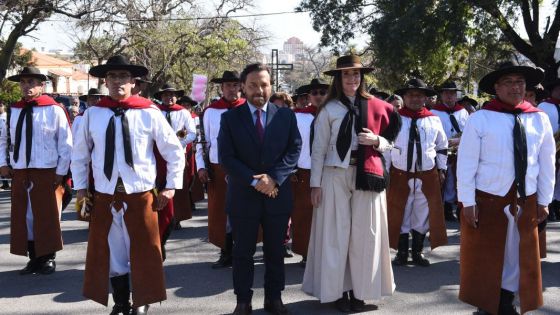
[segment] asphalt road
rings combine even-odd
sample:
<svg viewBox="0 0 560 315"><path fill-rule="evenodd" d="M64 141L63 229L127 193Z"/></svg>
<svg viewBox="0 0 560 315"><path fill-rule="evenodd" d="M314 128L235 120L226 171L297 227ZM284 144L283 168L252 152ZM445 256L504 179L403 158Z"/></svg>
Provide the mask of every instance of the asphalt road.
<svg viewBox="0 0 560 315"><path fill-rule="evenodd" d="M72 204L62 215L64 250L57 254L57 272L51 275L34 275L20 276L18 272L27 262L27 258L9 254L9 212L10 207L9 192L0 192L0 314L108 314L112 308L103 306L83 298L81 294L87 239L87 224L76 220ZM165 267L168 300L150 307L150 314L230 314L236 305L232 287L231 269L212 270L209 265L218 258L218 250L207 242L207 230L206 203L202 202L197 205L200 210L195 211L193 219L182 223L183 229L174 231L167 246L168 252ZM448 229L450 244L425 254L433 264L429 267L394 267L397 288L393 296L380 301L367 301L379 305L379 310L366 312L365 314L473 314L474 308L461 302L457 298L459 285L458 238L457 224L451 224ZM550 255L542 262L545 306L532 314L560 314L560 222L549 225L548 243ZM301 292L301 283L304 271L298 263L302 257L297 256L286 260L286 287L282 298L293 314L339 314L332 304L321 304L314 298ZM263 294L263 276L262 251L258 250L256 256L255 294L253 298L254 314L266 314L262 308Z"/></svg>

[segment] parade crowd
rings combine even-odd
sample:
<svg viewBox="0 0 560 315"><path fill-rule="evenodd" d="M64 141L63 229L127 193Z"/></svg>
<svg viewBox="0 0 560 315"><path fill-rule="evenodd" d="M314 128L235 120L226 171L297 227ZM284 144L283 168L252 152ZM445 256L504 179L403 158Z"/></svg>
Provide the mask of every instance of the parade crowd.
<svg viewBox="0 0 560 315"><path fill-rule="evenodd" d="M432 88L419 78L410 79L391 94L366 87L365 76L374 69L364 66L356 54L338 57L335 68L323 73L332 79L331 83L317 77L291 94L272 91L271 73L266 64L248 64L240 73L232 69L210 82L220 86L221 96L203 108L171 83L164 84L150 99L147 94L150 83L148 69L117 55L90 69L90 75L105 80L108 96L93 88L80 98L87 106L67 109L42 91L50 77L29 66L7 79L19 83L24 98L10 106L8 116L0 121L0 176L11 179L11 219L10 252L30 259L19 274L52 274L56 269L56 253L62 250L61 213L76 191L76 218L90 223L82 295L107 307L110 290L114 303L110 314L147 314L150 305L166 300L164 269L166 241L182 221L190 219L196 202L208 198L208 240L221 251L212 268L232 268L233 288L236 300L234 315L251 314L256 243L263 242L264 266L264 309L271 314L291 314L281 297L285 284L284 258L297 254L303 256L300 265L305 268L301 290L345 314L378 308L370 303L392 295L396 287L393 275L403 265L430 267L430 261L423 254L425 243L433 250L448 243L446 222L460 221L460 300L475 307L477 314L519 315L513 299L518 295L521 314L543 306L541 258L546 257L546 223L560 218L560 185L555 185L558 133L560 125L560 79L545 83L542 69L505 62L479 80L479 90L491 96L482 104L467 96L453 80Z"/></svg>

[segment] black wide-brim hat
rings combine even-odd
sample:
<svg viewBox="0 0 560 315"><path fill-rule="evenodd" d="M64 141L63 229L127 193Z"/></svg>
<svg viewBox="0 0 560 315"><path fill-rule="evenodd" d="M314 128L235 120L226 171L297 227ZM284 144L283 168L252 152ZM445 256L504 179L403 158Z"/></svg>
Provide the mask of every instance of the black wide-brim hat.
<svg viewBox="0 0 560 315"><path fill-rule="evenodd" d="M178 99L179 98L183 97L185 93L184 90L179 90L175 88L175 87L168 83L166 83L155 93L154 94L154 98L159 99L161 99L161 95L165 92L174 92Z"/></svg>
<svg viewBox="0 0 560 315"><path fill-rule="evenodd" d="M41 73L38 68L26 66L16 75L11 76L6 79L13 82L20 82L20 79L25 77L29 77L36 78L42 81L42 82L51 80L52 82L53 78L52 77Z"/></svg>
<svg viewBox="0 0 560 315"><path fill-rule="evenodd" d="M473 106L473 107L477 107L478 106L478 102L474 99L469 97L470 96L465 95L464 97L459 100L459 102L467 102Z"/></svg>
<svg viewBox="0 0 560 315"><path fill-rule="evenodd" d="M420 79L416 78L415 78L408 80L405 85L401 88L395 91L394 94L396 94L402 96L408 91L411 90L419 90L423 91L426 95L427 97L431 97L437 95L436 91L430 88L425 82Z"/></svg>
<svg viewBox="0 0 560 315"><path fill-rule="evenodd" d="M97 88L93 88L89 89L87 94L79 96L79 100L83 101L87 101L87 97L90 96L98 96L100 97L105 96L104 94L100 93L100 92Z"/></svg>
<svg viewBox="0 0 560 315"><path fill-rule="evenodd" d="M383 99L387 99L390 95L390 94L379 90L375 87L373 87L369 90L369 94L380 97Z"/></svg>
<svg viewBox="0 0 560 315"><path fill-rule="evenodd" d="M236 71L224 71L221 78L212 78L210 82L218 84L221 84L227 82L240 82L240 76L238 72Z"/></svg>
<svg viewBox="0 0 560 315"><path fill-rule="evenodd" d="M136 77L135 80L138 83L144 83L149 84L153 83L149 78L145 77Z"/></svg>
<svg viewBox="0 0 560 315"><path fill-rule="evenodd" d="M117 70L124 70L130 72L132 77L142 77L148 74L149 71L146 67L138 65L134 65L129 62L127 58L121 55L116 55L109 58L105 64L99 65L93 67L89 70L89 74L95 77L100 78L105 78L108 71Z"/></svg>
<svg viewBox="0 0 560 315"><path fill-rule="evenodd" d="M547 81L544 85L545 89L549 91L549 92L557 86L559 86L560 84L560 78L556 78L555 80L548 82Z"/></svg>
<svg viewBox="0 0 560 315"><path fill-rule="evenodd" d="M457 85L455 81L446 81L446 82L442 84L443 85L437 87L437 92L440 93L444 91L463 91Z"/></svg>
<svg viewBox="0 0 560 315"><path fill-rule="evenodd" d="M356 55L345 55L347 56L342 56L337 59L336 64L336 68L324 72L325 75L332 76L337 75L335 74L344 70L355 69L359 69L363 73L367 73L371 72L375 69L371 67L365 67L361 62L361 58Z"/></svg>
<svg viewBox="0 0 560 315"><path fill-rule="evenodd" d="M495 95L496 93L494 86L495 84L502 76L510 74L519 74L524 77L526 82L526 86L535 86L543 81L544 77L544 72L542 69L529 66L519 66L516 62L508 61L502 63L498 65L495 71L491 72L482 78L479 83L479 89L488 94Z"/></svg>
<svg viewBox="0 0 560 315"><path fill-rule="evenodd" d="M298 88L299 92L297 90L296 93L300 94L307 94L311 91L315 89L327 89L331 86L323 80L319 78L315 78L311 80L310 84L304 85Z"/></svg>
<svg viewBox="0 0 560 315"><path fill-rule="evenodd" d="M186 96L182 96L177 100L177 104L185 104L185 103L189 104L193 107L197 105L198 103L191 98L192 97Z"/></svg>

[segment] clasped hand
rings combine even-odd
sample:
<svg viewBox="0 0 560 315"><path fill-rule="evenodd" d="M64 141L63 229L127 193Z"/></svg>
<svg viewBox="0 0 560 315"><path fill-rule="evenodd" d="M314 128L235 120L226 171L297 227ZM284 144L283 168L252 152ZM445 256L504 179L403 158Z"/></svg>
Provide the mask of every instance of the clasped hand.
<svg viewBox="0 0 560 315"><path fill-rule="evenodd" d="M363 132L358 133L358 141L360 145L372 146L377 147L379 146L379 137L373 133L374 132L366 128L362 128Z"/></svg>
<svg viewBox="0 0 560 315"><path fill-rule="evenodd" d="M253 178L258 180L258 181L255 187L256 190L266 195L271 198L276 198L278 194L278 189L276 186L276 182L267 174L259 174L254 176L253 177Z"/></svg>

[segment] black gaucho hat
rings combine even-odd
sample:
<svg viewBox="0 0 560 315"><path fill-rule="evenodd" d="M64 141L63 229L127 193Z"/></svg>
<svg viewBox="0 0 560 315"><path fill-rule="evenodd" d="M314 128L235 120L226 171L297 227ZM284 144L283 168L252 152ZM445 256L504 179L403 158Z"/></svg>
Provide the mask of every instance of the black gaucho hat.
<svg viewBox="0 0 560 315"><path fill-rule="evenodd" d="M458 101L461 103L466 102L470 104L471 105L476 108L478 106L478 102L474 99L469 97L469 96L466 95Z"/></svg>
<svg viewBox="0 0 560 315"><path fill-rule="evenodd" d="M345 70L354 69L359 69L363 73L367 73L371 72L375 69L371 67L365 67L361 62L361 58L356 55L345 55L347 56L342 56L337 59L336 64L336 68L328 71L325 71L324 74L330 76L334 76L338 72Z"/></svg>
<svg viewBox="0 0 560 315"><path fill-rule="evenodd" d="M179 90L177 89L172 85L168 83L166 83L156 92L154 94L154 98L159 99L161 99L161 95L165 92L174 92L178 99L179 98L183 97L185 93L184 90Z"/></svg>
<svg viewBox="0 0 560 315"><path fill-rule="evenodd" d="M221 78L212 78L210 82L218 84L221 84L227 82L240 82L240 76L238 72L236 71L226 71L228 70L224 71Z"/></svg>
<svg viewBox="0 0 560 315"><path fill-rule="evenodd" d="M330 85L320 78L315 78L311 80L310 84L305 85L298 88L300 94L308 94L311 90L318 89L327 89L331 86Z"/></svg>
<svg viewBox="0 0 560 315"><path fill-rule="evenodd" d="M84 101L84 102L87 101L87 97L90 96L96 96L100 97L105 96L104 94L100 93L100 91L96 88L92 88L90 89L89 89L87 94L79 96L79 100Z"/></svg>
<svg viewBox="0 0 560 315"><path fill-rule="evenodd" d="M116 55L109 58L105 64L99 65L93 67L89 70L89 74L95 77L101 78L105 78L108 71L115 70L122 70L129 71L134 78L138 77L142 77L148 74L148 68L138 65L134 65L129 62L127 58L121 55Z"/></svg>
<svg viewBox="0 0 560 315"><path fill-rule="evenodd" d="M370 87L369 94L370 94L374 96L383 100L385 100L390 97L390 94L383 91L378 90L376 87L372 87L371 89Z"/></svg>
<svg viewBox="0 0 560 315"><path fill-rule="evenodd" d="M42 82L50 80L52 81L53 79L52 77L41 73L38 68L26 66L16 75L11 76L6 79L10 80L8 81L19 82L21 78L28 77L36 78L42 81Z"/></svg>
<svg viewBox="0 0 560 315"><path fill-rule="evenodd" d="M551 90L555 88L555 87L560 85L560 78L556 78L555 80L548 82L545 83L544 86L550 93L551 91Z"/></svg>
<svg viewBox="0 0 560 315"><path fill-rule="evenodd" d="M195 101L190 97L185 95L185 96L180 97L177 101L177 104L188 104L192 107L195 107L198 103Z"/></svg>
<svg viewBox="0 0 560 315"><path fill-rule="evenodd" d="M458 87L455 81L446 81L446 82L442 84L443 85L437 87L437 92L440 93L444 91L462 91L462 89L458 88Z"/></svg>
<svg viewBox="0 0 560 315"><path fill-rule="evenodd" d="M144 76L145 77L136 77L135 79L136 83L144 83L149 84L153 83L148 77Z"/></svg>
<svg viewBox="0 0 560 315"><path fill-rule="evenodd" d="M479 89L489 94L493 95L497 94L495 90L494 85L502 76L510 74L519 74L524 76L526 82L526 86L535 86L540 83L541 83L544 78L544 72L542 69L529 66L520 66L515 62L511 61L507 61L499 64L496 68L496 70L491 72L482 78L479 83Z"/></svg>
<svg viewBox="0 0 560 315"><path fill-rule="evenodd" d="M413 78L413 79L408 80L405 85L401 88L395 91L395 94L402 96L408 91L411 90L420 90L424 92L425 92L426 96L431 97L437 95L437 93L432 89L423 81L422 80L417 78Z"/></svg>

